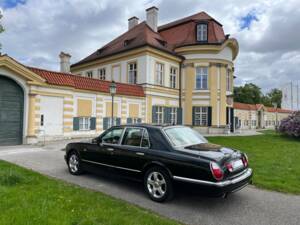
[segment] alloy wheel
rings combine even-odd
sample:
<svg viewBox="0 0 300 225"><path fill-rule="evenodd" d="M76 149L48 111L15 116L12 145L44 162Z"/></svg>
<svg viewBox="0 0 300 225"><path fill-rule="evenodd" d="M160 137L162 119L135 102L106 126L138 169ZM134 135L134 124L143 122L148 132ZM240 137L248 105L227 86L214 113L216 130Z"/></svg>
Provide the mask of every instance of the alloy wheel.
<svg viewBox="0 0 300 225"><path fill-rule="evenodd" d="M164 177L161 173L157 172L154 171L149 174L147 178L147 187L150 194L155 198L161 198L165 195L167 190L167 186L166 181Z"/></svg>
<svg viewBox="0 0 300 225"><path fill-rule="evenodd" d="M74 173L78 172L79 166L79 160L77 155L76 154L72 154L69 159L69 166L72 173Z"/></svg>

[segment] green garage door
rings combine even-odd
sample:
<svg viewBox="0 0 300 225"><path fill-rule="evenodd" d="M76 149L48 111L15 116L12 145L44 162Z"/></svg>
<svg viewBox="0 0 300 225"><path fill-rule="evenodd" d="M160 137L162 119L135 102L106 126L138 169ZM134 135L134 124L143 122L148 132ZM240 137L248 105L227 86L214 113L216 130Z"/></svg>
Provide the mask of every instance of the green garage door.
<svg viewBox="0 0 300 225"><path fill-rule="evenodd" d="M22 144L23 122L24 95L21 87L14 81L10 79L0 75L0 145L15 145Z"/></svg>

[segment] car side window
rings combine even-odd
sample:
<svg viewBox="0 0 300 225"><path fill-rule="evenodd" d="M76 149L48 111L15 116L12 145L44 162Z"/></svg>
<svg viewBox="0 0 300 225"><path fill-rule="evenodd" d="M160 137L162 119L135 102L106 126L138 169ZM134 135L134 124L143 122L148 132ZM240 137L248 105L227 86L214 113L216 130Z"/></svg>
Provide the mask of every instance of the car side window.
<svg viewBox="0 0 300 225"><path fill-rule="evenodd" d="M144 130L141 144L141 147L148 148L150 148L150 144L148 132L145 128Z"/></svg>
<svg viewBox="0 0 300 225"><path fill-rule="evenodd" d="M140 146L142 138L143 132L144 129L140 128L127 128L125 131L122 143L122 145L136 146Z"/></svg>
<svg viewBox="0 0 300 225"><path fill-rule="evenodd" d="M102 143L117 144L118 144L123 132L124 128L115 128L105 134L102 138Z"/></svg>

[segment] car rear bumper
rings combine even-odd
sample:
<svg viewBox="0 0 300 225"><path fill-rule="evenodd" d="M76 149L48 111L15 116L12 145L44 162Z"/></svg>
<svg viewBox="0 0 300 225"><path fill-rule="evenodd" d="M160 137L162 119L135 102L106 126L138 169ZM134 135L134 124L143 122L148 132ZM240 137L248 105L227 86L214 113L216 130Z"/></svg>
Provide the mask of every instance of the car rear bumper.
<svg viewBox="0 0 300 225"><path fill-rule="evenodd" d="M173 176L173 179L177 181L186 182L194 184L198 184L202 186L207 186L205 187L211 188L219 192L226 193L234 192L239 190L241 189L251 182L251 180L253 172L251 168L247 168L246 170L242 172L243 173L238 176L224 181L215 182L202 180L194 179L183 177Z"/></svg>

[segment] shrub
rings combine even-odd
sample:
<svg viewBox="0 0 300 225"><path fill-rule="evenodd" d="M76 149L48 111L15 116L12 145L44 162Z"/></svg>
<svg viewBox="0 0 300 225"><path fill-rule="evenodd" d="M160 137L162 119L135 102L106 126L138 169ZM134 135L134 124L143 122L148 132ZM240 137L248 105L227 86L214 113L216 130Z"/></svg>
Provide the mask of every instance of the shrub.
<svg viewBox="0 0 300 225"><path fill-rule="evenodd" d="M282 120L280 125L279 130L281 133L289 135L289 136L298 137L300 138L300 111L294 113L288 117Z"/></svg>

